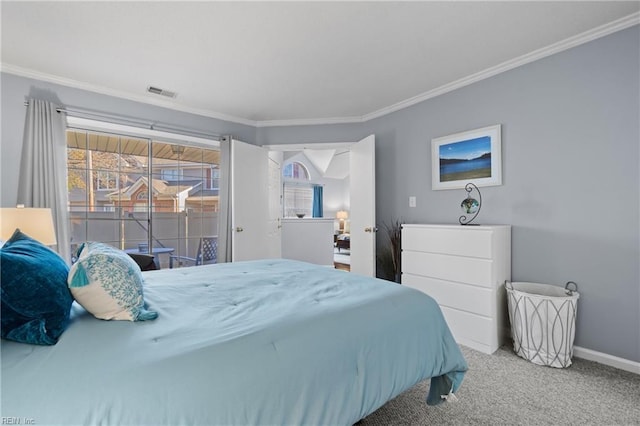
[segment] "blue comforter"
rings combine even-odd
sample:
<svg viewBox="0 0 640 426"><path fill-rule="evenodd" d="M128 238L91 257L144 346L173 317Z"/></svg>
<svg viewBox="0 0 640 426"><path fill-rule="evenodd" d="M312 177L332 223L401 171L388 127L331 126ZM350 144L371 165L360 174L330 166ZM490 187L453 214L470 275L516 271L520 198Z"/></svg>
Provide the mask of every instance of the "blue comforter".
<svg viewBox="0 0 640 426"><path fill-rule="evenodd" d="M145 300L160 315L154 322L100 321L75 305L71 324L55 346L36 346L2 340L2 416L33 420L37 424L190 425L350 425L369 414L400 393L427 378L431 378L430 404L460 385L467 365L434 300L418 291L392 283L300 262L283 260L265 260L145 272Z"/></svg>

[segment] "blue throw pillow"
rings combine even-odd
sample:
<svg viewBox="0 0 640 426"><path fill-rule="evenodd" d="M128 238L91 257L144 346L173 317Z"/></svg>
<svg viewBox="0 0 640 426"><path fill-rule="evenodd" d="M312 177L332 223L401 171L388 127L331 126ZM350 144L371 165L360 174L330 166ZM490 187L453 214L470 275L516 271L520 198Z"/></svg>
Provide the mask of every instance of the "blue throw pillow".
<svg viewBox="0 0 640 426"><path fill-rule="evenodd" d="M140 268L134 260L124 252L106 244L98 242L86 242L78 250L78 260L71 268L68 278L68 285L75 300L97 318L107 320L124 320L135 321L152 320L157 317L157 313L146 309L143 292L143 278Z"/></svg>
<svg viewBox="0 0 640 426"><path fill-rule="evenodd" d="M13 235L0 250L1 326L1 334L2 338L25 343L44 345L54 345L67 327L73 298L66 284L69 268L61 257L49 248L16 229Z"/></svg>

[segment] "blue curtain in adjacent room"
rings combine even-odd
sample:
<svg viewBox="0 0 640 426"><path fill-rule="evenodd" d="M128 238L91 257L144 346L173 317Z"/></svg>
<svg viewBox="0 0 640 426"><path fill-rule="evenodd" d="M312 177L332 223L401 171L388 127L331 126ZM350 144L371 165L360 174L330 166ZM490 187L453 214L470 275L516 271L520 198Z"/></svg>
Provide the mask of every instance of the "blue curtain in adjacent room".
<svg viewBox="0 0 640 426"><path fill-rule="evenodd" d="M313 202L312 217L323 217L323 187L320 185L315 185L313 188Z"/></svg>

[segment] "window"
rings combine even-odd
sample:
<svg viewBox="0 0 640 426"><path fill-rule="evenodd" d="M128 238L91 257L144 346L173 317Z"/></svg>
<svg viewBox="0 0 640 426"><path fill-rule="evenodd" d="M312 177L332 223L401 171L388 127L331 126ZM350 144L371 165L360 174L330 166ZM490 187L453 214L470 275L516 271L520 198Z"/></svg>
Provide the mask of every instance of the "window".
<svg viewBox="0 0 640 426"><path fill-rule="evenodd" d="M312 213L313 194L313 190L311 186L295 186L285 183L284 186L284 217L295 217L298 215L302 214L307 217L311 217Z"/></svg>
<svg viewBox="0 0 640 426"><path fill-rule="evenodd" d="M177 169L165 169L161 170L162 179L164 180L171 181L176 181L181 179L182 177L182 171L183 170L175 168Z"/></svg>
<svg viewBox="0 0 640 426"><path fill-rule="evenodd" d="M147 212L148 208L149 208L148 203L148 195L149 197L148 191L144 190L139 192L135 195L135 201L133 204L133 212ZM152 210L154 207L152 205Z"/></svg>
<svg viewBox="0 0 640 426"><path fill-rule="evenodd" d="M219 178L219 150L212 141L207 141L211 148L195 146L128 135L69 127L67 131L67 145L68 189L72 250L83 241L101 241L122 249L136 249L140 243L152 243L154 248L172 248L171 254L194 257L201 237L217 236L218 189L211 187L214 181L212 171L216 169L216 185ZM169 267L169 254L159 254L160 267Z"/></svg>
<svg viewBox="0 0 640 426"><path fill-rule="evenodd" d="M106 171L97 171L96 188L98 190L114 190L118 188L118 177L117 173Z"/></svg>
<svg viewBox="0 0 640 426"><path fill-rule="evenodd" d="M137 202L133 207L133 212L139 212L143 213L147 212L148 207L148 203L146 202Z"/></svg>
<svg viewBox="0 0 640 426"><path fill-rule="evenodd" d="M219 188L220 176L220 172L219 168L215 167L214 169L213 167L208 171L210 171L211 179L206 181L210 184L209 189L213 189L218 190Z"/></svg>
<svg viewBox="0 0 640 426"><path fill-rule="evenodd" d="M309 174L307 169L302 163L296 162L287 163L283 168L283 191L284 195L283 206L283 217L295 217L298 215L304 215L307 217L312 217L313 193L313 189L309 179Z"/></svg>
<svg viewBox="0 0 640 426"><path fill-rule="evenodd" d="M296 162L291 162L293 163L286 164L283 169L283 177L286 178L300 180L308 180L310 179L308 171L306 167L302 163Z"/></svg>

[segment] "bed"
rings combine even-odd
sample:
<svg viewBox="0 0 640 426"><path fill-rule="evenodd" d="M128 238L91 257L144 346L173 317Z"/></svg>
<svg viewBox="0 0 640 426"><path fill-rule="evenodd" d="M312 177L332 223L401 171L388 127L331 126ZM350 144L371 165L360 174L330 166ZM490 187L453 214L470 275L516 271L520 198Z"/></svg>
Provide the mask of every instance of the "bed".
<svg viewBox="0 0 640 426"><path fill-rule="evenodd" d="M2 417L32 420L35 424L192 425L296 425L311 424L352 425L421 380L431 378L428 402L435 405L460 386L467 365L444 320L437 303L426 294L400 285L301 262L277 259L253 261L143 272L145 301L158 315L154 321L100 321L74 302L69 325L54 346L41 346L2 340Z"/></svg>
<svg viewBox="0 0 640 426"><path fill-rule="evenodd" d="M337 235L336 240L336 246L338 250L343 249L350 250L350 234L346 233L348 234L341 234Z"/></svg>

